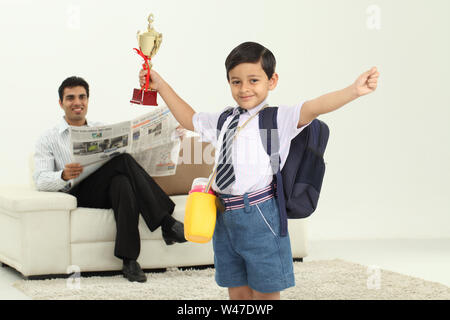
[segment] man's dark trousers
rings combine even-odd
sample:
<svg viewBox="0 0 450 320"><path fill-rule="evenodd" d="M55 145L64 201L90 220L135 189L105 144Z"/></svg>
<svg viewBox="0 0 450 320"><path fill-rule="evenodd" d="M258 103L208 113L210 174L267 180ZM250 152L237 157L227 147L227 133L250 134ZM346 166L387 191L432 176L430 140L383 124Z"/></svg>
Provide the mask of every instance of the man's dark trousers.
<svg viewBox="0 0 450 320"><path fill-rule="evenodd" d="M115 157L74 187L68 192L77 198L79 207L113 209L116 223L117 230L114 255L121 259L137 260L140 252L140 238L138 229L139 215L140 212L151 232L157 229L165 217L172 214L175 205L172 201L140 165L134 159L131 155L125 153Z"/></svg>

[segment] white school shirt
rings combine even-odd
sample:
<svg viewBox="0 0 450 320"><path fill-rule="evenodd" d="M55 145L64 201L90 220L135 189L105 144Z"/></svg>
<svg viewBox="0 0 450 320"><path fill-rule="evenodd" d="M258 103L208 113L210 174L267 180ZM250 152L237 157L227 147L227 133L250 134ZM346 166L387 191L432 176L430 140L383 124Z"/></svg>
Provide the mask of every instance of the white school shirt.
<svg viewBox="0 0 450 320"><path fill-rule="evenodd" d="M92 173L104 164L104 162L98 163L84 167L82 172L78 178L66 181L61 178L61 176L66 164L73 163L70 140L69 125L63 117L59 124L43 133L38 139L36 143L34 158L34 171L33 176L37 189L41 191L60 191L67 192L75 185ZM89 122L86 120L88 127L105 125L100 122Z"/></svg>
<svg viewBox="0 0 450 320"><path fill-rule="evenodd" d="M239 133L233 142L232 153L233 166L236 180L230 189L230 194L235 195L241 195L259 190L267 186L272 182L273 174L270 163L270 159L263 146L259 130L259 114L250 120L246 125ZM301 108L304 102L293 106L279 106L277 118L278 130L280 145L281 170L285 164L289 152L291 140L303 130L307 125L297 129ZM215 167L218 162L224 134L228 125L234 116L229 116L224 123L218 138L217 137L217 125L220 115L225 109L218 113L206 113L202 112L194 114L193 119L194 131L198 133L202 141L209 142L215 146ZM238 126L240 127L251 117L260 111L267 102L265 101L258 106L240 115ZM217 192L219 190L214 180L212 189Z"/></svg>

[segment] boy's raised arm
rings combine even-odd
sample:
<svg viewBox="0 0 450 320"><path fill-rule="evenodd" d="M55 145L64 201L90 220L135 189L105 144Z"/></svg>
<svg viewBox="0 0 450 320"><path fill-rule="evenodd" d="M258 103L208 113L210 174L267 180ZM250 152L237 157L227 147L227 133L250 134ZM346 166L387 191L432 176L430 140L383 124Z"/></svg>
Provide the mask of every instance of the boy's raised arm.
<svg viewBox="0 0 450 320"><path fill-rule="evenodd" d="M326 94L312 100L306 101L303 105L300 112L300 118L298 124L298 128L299 128L309 123L320 115L328 113L338 109L339 108L361 96L371 93L376 90L379 73L376 67L374 67L359 76L353 84L343 89Z"/></svg>
<svg viewBox="0 0 450 320"><path fill-rule="evenodd" d="M195 112L190 105L186 103L183 99L178 96L177 94L163 78L155 71L151 69L150 74L151 81L150 84L150 88L158 91L170 110L177 121L187 130L194 131L194 128L192 119ZM148 70L141 70L139 74L139 78L141 86L145 83L145 76Z"/></svg>

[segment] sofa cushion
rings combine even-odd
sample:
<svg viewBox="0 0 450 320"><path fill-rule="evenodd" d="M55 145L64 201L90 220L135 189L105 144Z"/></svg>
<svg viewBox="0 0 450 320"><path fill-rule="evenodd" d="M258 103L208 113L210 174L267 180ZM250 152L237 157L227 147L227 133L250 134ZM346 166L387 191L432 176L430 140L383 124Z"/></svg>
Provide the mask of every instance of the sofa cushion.
<svg viewBox="0 0 450 320"><path fill-rule="evenodd" d="M114 215L112 209L103 209L83 208L79 207L71 212L70 220L71 236L71 243L84 243L95 242L114 241L116 236L116 225ZM141 240L162 240L162 235L160 227L151 233L141 215L139 221L139 232ZM187 195L181 195L179 196L172 196L170 197L175 204L175 209L173 215L174 218L182 222L184 221L184 212Z"/></svg>
<svg viewBox="0 0 450 320"><path fill-rule="evenodd" d="M194 179L200 177L209 177L213 169L214 163L214 147L209 143L201 142L198 137L186 137L182 140L179 160L179 164L177 165L176 174L171 176L157 177L152 177L155 181L168 196L177 195L185 195L189 192Z"/></svg>

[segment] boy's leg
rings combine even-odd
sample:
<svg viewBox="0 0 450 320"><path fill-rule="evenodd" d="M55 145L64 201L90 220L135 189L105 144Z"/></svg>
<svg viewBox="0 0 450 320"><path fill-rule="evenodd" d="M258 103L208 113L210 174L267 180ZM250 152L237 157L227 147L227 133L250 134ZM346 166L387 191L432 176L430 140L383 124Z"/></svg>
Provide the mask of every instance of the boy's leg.
<svg viewBox="0 0 450 320"><path fill-rule="evenodd" d="M253 295L253 291L250 287L246 286L239 286L241 287L236 287L228 288L229 296L230 300L250 300L254 299Z"/></svg>
<svg viewBox="0 0 450 320"><path fill-rule="evenodd" d="M279 292L285 289L295 285L291 250L289 236L281 237L279 233L280 229L280 221L278 207L274 197L268 200L251 206L249 211L244 215L240 221L246 227L244 232L236 233L238 248L239 252L245 260L247 274L248 286L254 290L254 298L261 299L279 299Z"/></svg>
<svg viewBox="0 0 450 320"><path fill-rule="evenodd" d="M253 299L256 300L280 300L280 292L265 293L259 292L255 290L252 290Z"/></svg>
<svg viewBox="0 0 450 320"><path fill-rule="evenodd" d="M215 268L215 279L218 285L222 287L227 287L230 300L252 300L252 292L248 285L245 262L242 258L233 248L231 235L233 230L232 226L233 222L232 212L227 212L225 213L217 213L216 224L213 237L214 260Z"/></svg>

